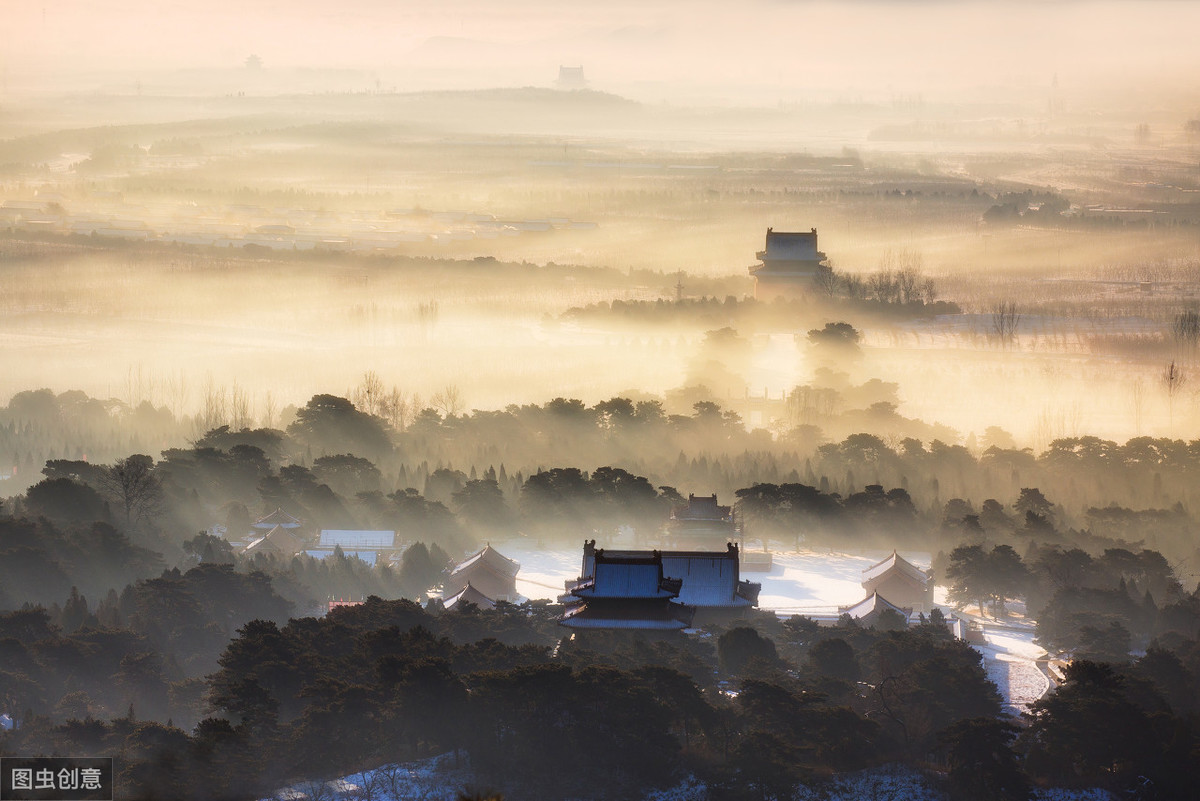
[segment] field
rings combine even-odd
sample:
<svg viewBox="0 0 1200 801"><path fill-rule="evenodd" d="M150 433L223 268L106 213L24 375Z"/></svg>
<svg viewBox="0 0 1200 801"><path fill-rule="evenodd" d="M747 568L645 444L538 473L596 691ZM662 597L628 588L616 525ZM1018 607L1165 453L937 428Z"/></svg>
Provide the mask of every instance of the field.
<svg viewBox="0 0 1200 801"><path fill-rule="evenodd" d="M997 425L1035 449L1080 431L1120 439L1143 434L1186 436L1198 409L1192 385L1165 394L1159 378L1172 359L1191 372L1197 352L1171 336L1173 320L1195 306L1200 288L1196 148L1181 124L1155 118L1154 137L1135 136L1132 112L1055 114L1032 127L989 107L783 106L773 110L655 108L598 92L530 90L214 99L189 113L167 96L138 105L74 98L69 110L30 100L16 105L0 148L0 328L5 366L0 396L39 385L167 407L176 415L195 414L214 391L245 394L256 422L321 391L345 392L368 370L421 399L455 387L465 410L498 408L559 395L593 403L620 393L658 395L702 382L751 424L783 431L790 423L778 409L753 407L747 397L779 398L826 366L807 349L804 332L841 315L863 332L863 358L831 365L856 381L877 378L898 384L898 414L949 427L960 442ZM617 300L745 297L754 291L746 270L769 227L817 230L836 272L865 279L884 269L914 269L964 313L931 317L856 315L814 303L786 323L737 322L754 346L725 368L732 382L705 374L704 332L722 326L720 318L631 326L614 319L567 320L568 309ZM1000 303L1015 303L1018 318L1011 337L993 337L993 311Z"/></svg>

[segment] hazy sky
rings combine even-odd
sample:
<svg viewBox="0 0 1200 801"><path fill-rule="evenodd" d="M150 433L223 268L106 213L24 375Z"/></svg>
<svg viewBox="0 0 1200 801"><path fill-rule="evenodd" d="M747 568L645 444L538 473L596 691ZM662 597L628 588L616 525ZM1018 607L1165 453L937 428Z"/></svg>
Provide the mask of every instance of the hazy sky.
<svg viewBox="0 0 1200 801"><path fill-rule="evenodd" d="M178 0L4 0L5 29L0 59L10 91L65 72L152 71L240 66L251 52L261 56L269 70L297 67L369 69L398 89L548 84L561 64L581 64L596 88L653 95L712 93L714 97L801 98L831 91L960 92L972 86L1048 85L1056 73L1064 87L1106 80L1155 80L1162 88L1200 76L1200 51L1193 36L1200 27L1200 3L1171 0L1131 2L984 0L851 0L844 2L753 0L746 2L582 2L578 0L459 1L420 3L386 0L206 0L197 3Z"/></svg>

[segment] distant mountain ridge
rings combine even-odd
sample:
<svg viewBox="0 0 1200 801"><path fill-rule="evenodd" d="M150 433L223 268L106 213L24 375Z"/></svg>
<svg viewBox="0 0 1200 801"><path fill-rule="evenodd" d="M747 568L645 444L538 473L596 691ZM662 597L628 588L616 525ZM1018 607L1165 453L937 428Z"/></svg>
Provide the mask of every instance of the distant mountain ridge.
<svg viewBox="0 0 1200 801"><path fill-rule="evenodd" d="M455 90L437 90L406 93L400 93L401 97L452 100L458 99L527 103L532 102L578 105L591 105L618 106L626 108L641 107L641 103L612 93L590 89L564 90L531 86L522 87L499 87L487 89Z"/></svg>

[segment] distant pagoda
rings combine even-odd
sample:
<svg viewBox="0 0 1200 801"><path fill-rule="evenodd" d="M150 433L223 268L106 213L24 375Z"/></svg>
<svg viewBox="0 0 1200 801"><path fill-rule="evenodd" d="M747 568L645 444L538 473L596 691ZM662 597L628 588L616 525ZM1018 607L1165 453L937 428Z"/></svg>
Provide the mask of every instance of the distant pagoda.
<svg viewBox="0 0 1200 801"><path fill-rule="evenodd" d="M588 85L582 66L568 66L560 65L559 72L555 85L558 89L568 91L585 89Z"/></svg>
<svg viewBox="0 0 1200 801"><path fill-rule="evenodd" d="M794 297L805 293L812 289L814 281L821 271L829 269L826 255L817 248L817 228L812 228L810 232L777 232L768 227L766 234L765 249L755 254L761 265L749 268L749 272L755 281L755 299L767 300L777 297Z"/></svg>
<svg viewBox="0 0 1200 801"><path fill-rule="evenodd" d="M666 542L671 546L689 548L720 548L737 538L734 522L732 507L718 504L716 493L710 496L698 496L689 493L688 503L673 508L666 530Z"/></svg>

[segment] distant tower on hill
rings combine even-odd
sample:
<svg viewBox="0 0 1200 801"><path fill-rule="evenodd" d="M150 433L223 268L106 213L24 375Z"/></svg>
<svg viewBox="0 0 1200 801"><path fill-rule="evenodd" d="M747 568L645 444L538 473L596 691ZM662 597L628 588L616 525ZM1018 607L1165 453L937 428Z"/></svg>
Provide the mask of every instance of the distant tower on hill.
<svg viewBox="0 0 1200 801"><path fill-rule="evenodd" d="M588 83L584 75L582 66L573 67L560 65L559 70L558 78L555 84L557 89L564 90L576 90L585 89Z"/></svg>

